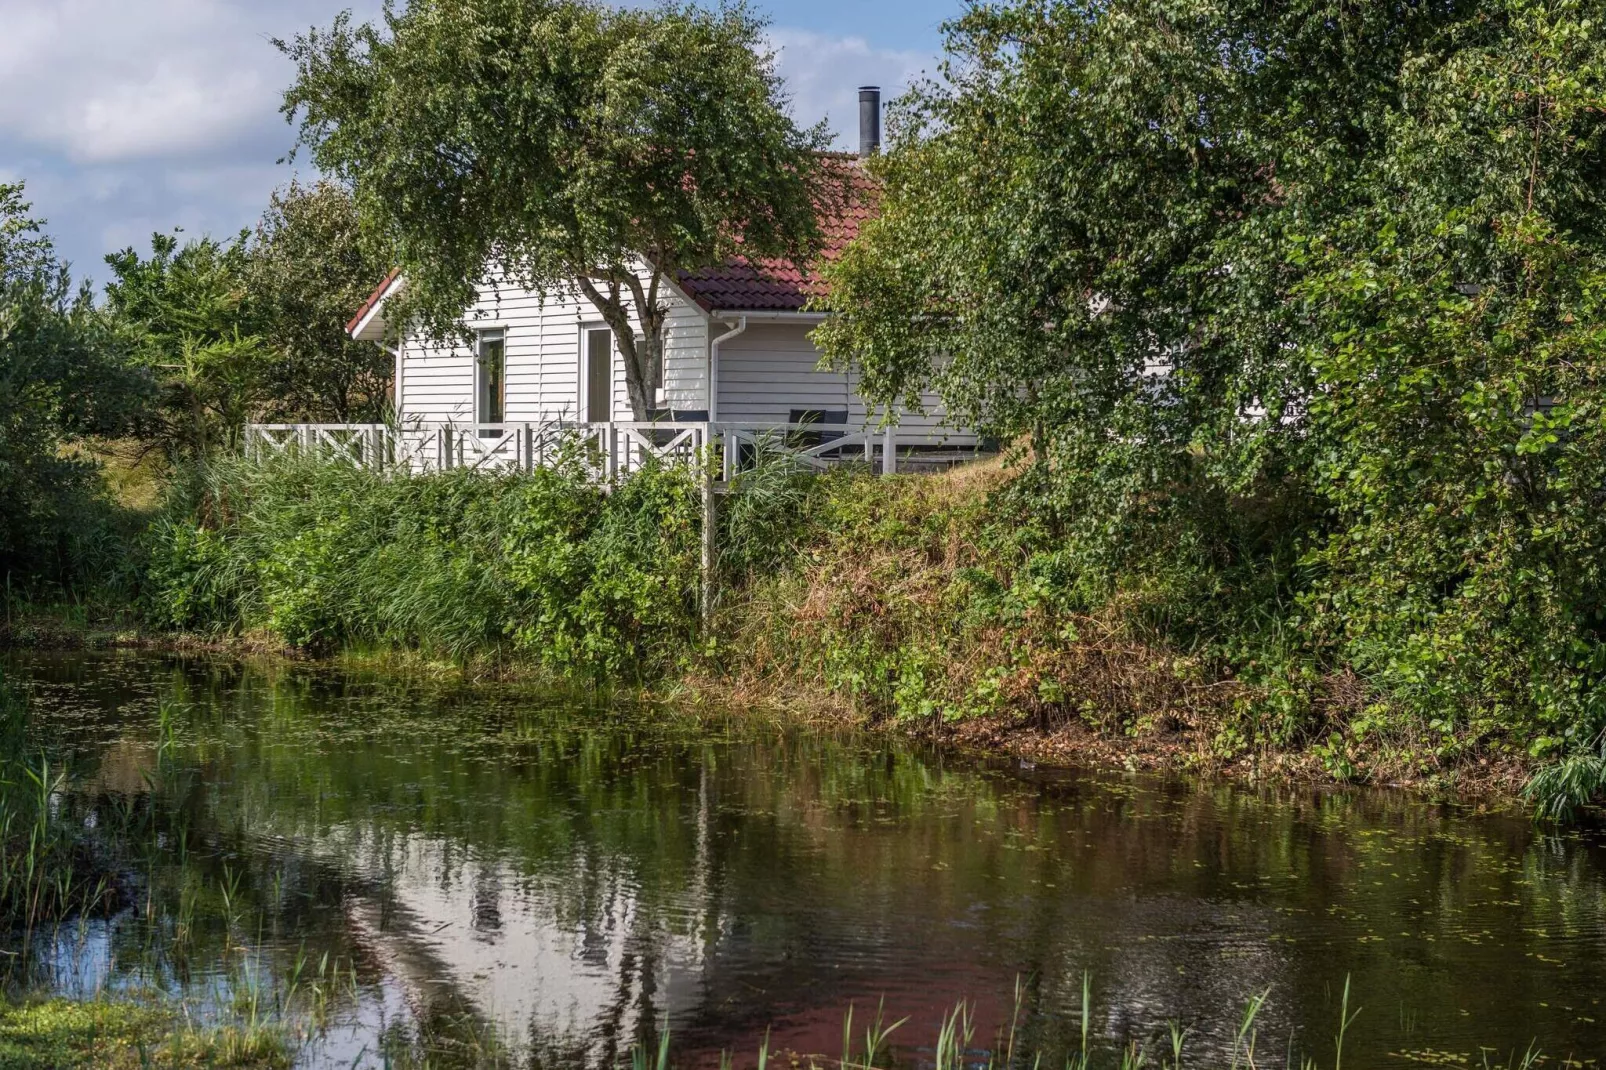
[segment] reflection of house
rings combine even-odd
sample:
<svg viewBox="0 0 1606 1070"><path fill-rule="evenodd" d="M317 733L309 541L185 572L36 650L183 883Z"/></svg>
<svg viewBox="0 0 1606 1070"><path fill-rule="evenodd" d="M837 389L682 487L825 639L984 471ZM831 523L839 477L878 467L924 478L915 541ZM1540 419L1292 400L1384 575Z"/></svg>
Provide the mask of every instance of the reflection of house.
<svg viewBox="0 0 1606 1070"><path fill-rule="evenodd" d="M406 277L392 273L347 325L353 337L395 347L395 405L400 428L470 428L468 438L402 448L411 458L436 463L450 453L458 464L488 459L517 461L518 441L487 451L485 440L498 441L508 426L597 425L633 422L623 365L610 328L577 287L544 295L495 279L482 285L465 322L474 335L472 344L435 344L416 334L402 334L386 319L391 300L406 289ZM703 426L699 436L710 436L709 424L748 430L818 423L810 442L825 436L844 444L829 456L871 457L886 442L861 432L881 425L883 415L860 396L852 369L824 369L811 333L826 317L806 307L824 291L817 275L785 261L735 257L724 264L663 279L660 303L667 310L665 344L653 423ZM873 211L873 190L858 158L830 154L822 163L843 194L821 212L827 259L840 253ZM946 424L934 395L920 412L897 413L896 448L974 447L974 435ZM861 154L872 152L879 142L879 91L861 89ZM643 261L639 269L645 289L651 268Z"/></svg>
<svg viewBox="0 0 1606 1070"><path fill-rule="evenodd" d="M590 1053L598 1064L615 1065L643 1028L663 1017L691 1014L699 1005L705 954L714 947L695 926L682 933L647 920L627 872L571 873L561 887L549 887L499 860L462 859L460 844L418 834L375 840L353 826L336 826L314 850L360 872L387 874L383 903L357 903L348 910L350 920L426 1007L469 1008L501 1036L573 1053Z"/></svg>

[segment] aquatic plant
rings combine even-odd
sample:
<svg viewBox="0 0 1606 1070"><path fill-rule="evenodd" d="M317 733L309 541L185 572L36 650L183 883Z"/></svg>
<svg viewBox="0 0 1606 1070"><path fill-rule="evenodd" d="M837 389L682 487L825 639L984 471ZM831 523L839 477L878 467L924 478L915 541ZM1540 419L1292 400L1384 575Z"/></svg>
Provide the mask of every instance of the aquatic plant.
<svg viewBox="0 0 1606 1070"><path fill-rule="evenodd" d="M95 862L83 831L56 802L63 793L65 771L42 754L29 753L26 730L27 709L23 699L13 692L0 673L0 928L14 928L29 933L37 926L110 906L117 896L110 874Z"/></svg>
<svg viewBox="0 0 1606 1070"><path fill-rule="evenodd" d="M1539 769L1524 788L1524 796L1534 807L1537 817L1562 821L1570 820L1578 810L1606 794L1606 733L1597 736L1588 747L1568 755Z"/></svg>
<svg viewBox="0 0 1606 1070"><path fill-rule="evenodd" d="M291 1050L284 1037L273 1029L232 1026L201 1027L184 1021L174 1008L140 1002L100 999L77 1001L57 998L9 1003L0 998L0 1065L10 1070L183 1070L204 1067L229 1067L238 1070L281 1070L291 1064Z"/></svg>

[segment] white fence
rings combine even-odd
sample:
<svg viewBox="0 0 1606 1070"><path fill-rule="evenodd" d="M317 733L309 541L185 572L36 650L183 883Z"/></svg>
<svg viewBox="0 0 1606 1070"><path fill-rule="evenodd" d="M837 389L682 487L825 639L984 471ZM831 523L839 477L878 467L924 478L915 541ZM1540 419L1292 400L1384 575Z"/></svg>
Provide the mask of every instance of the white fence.
<svg viewBox="0 0 1606 1070"><path fill-rule="evenodd" d="M470 468L525 471L561 463L582 464L596 479L609 480L635 471L653 460L670 464L695 464L705 457L727 482L763 451L781 450L801 464L818 469L855 461L890 475L897 470L896 428L848 430L821 424L736 425L717 423L626 422L583 423L553 421L482 426L427 422L396 427L382 424L252 424L245 431L246 454L257 458L292 452L317 453L372 468L400 468L418 472Z"/></svg>

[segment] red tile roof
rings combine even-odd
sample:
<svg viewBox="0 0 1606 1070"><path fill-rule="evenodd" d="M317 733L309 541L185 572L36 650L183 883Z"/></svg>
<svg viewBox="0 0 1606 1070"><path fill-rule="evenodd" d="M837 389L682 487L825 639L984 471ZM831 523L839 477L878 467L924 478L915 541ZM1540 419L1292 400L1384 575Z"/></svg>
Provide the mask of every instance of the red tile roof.
<svg viewBox="0 0 1606 1070"><path fill-rule="evenodd" d="M399 277L400 273L399 268L391 271L364 302L355 315L346 325L346 333L351 334L368 314L382 299L386 293Z"/></svg>
<svg viewBox="0 0 1606 1070"><path fill-rule="evenodd" d="M685 293L707 311L800 311L810 300L824 295L825 287L816 271L804 271L790 261L782 259L750 259L738 256L721 266L680 273L675 281ZM827 262L836 258L858 232L863 222L875 215L874 184L855 157L843 154L828 154L820 161L826 174L838 180L841 195L821 207L820 226L824 240L820 260Z"/></svg>

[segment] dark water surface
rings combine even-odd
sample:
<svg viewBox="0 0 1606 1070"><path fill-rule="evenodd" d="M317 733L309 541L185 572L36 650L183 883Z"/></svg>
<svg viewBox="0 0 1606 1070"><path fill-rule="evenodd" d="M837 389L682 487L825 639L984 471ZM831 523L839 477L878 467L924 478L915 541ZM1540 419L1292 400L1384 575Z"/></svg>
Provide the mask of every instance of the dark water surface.
<svg viewBox="0 0 1606 1070"><path fill-rule="evenodd" d="M61 806L121 835L139 900L116 916L5 944L12 980L72 992L148 987L234 1009L291 1003L313 975L344 977L327 995L327 1030L301 1054L303 1066L379 1066L384 1045L420 1035L481 1052L493 1036L523 1059L551 1067L616 1064L666 1020L683 1066L732 1050L747 1067L768 1027L774 1048L838 1055L844 1009L856 1004L856 1030L883 997L901 1063L925 1062L944 1011L970 999L978 1060L1009 1013L1017 977L1023 981L1020 1048L1044 1049L1050 1067L1079 1044L1083 977L1091 973L1093 1046L1109 1053L1134 1038L1154 1043L1172 1019L1191 1026L1192 1065L1227 1065L1232 1028L1248 997L1271 990L1257 1023L1260 1066L1284 1066L1289 1050L1330 1068L1344 978L1358 1007L1343 1066L1480 1065L1530 1046L1592 1066L1606 1051L1606 851L1597 833L1546 834L1518 815L1481 815L1392 793L1272 790L975 765L889 742L595 709L510 688L489 689L321 669L126 655L14 656L9 673L32 693L35 734L71 772Z"/></svg>

